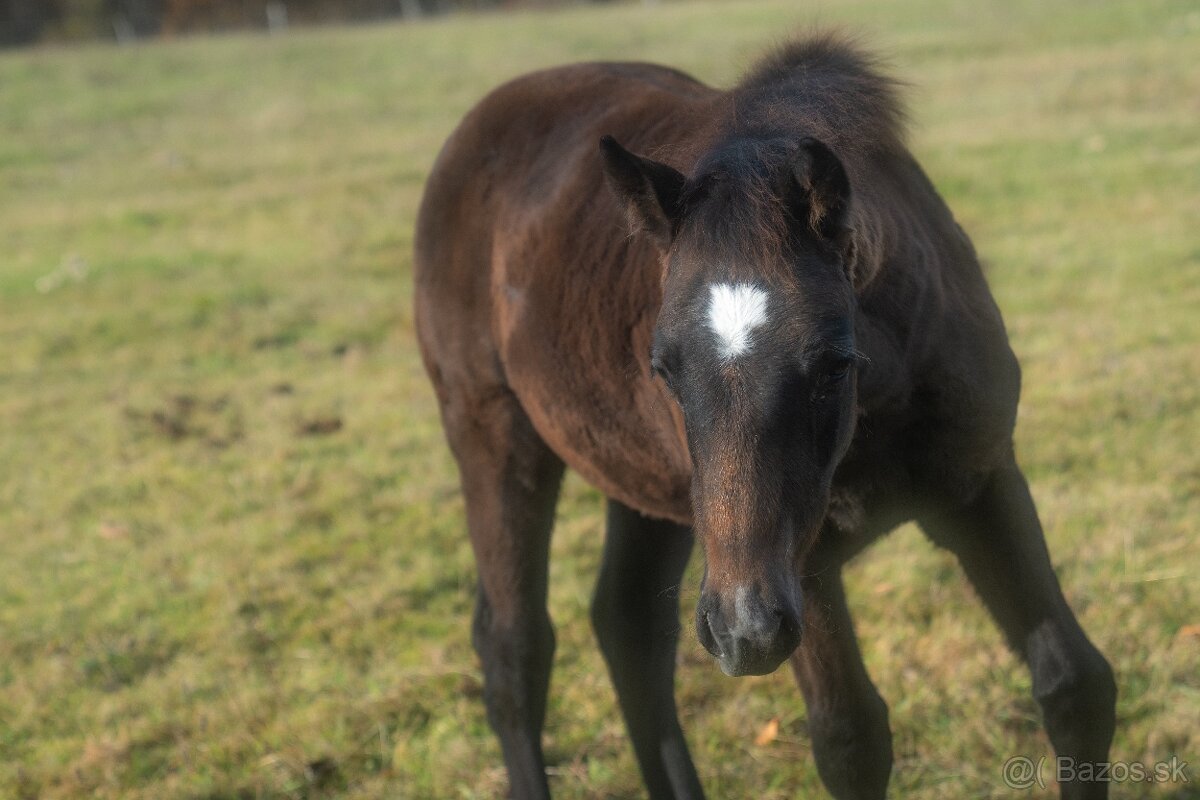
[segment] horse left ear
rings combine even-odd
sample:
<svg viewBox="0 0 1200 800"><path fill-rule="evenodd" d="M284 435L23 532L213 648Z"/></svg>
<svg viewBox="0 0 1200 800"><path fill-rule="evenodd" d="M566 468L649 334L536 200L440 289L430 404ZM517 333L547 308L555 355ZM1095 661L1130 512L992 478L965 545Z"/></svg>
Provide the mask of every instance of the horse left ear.
<svg viewBox="0 0 1200 800"><path fill-rule="evenodd" d="M609 184L624 205L632 232L645 232L664 251L669 246L681 214L680 202L685 179L682 174L668 165L638 156L625 149L612 136L603 136L599 143Z"/></svg>
<svg viewBox="0 0 1200 800"><path fill-rule="evenodd" d="M836 155L824 144L818 140L807 137L801 140L799 149L792 163L792 177L798 196L796 201L798 216L807 222L813 233L833 242L842 242L848 233L847 229L850 194L850 184L843 165Z"/></svg>

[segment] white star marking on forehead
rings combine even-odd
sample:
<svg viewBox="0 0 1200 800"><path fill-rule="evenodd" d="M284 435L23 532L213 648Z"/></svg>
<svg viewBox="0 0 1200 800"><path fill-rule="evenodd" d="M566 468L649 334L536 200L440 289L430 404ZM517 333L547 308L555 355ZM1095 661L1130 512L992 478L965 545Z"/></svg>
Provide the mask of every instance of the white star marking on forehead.
<svg viewBox="0 0 1200 800"><path fill-rule="evenodd" d="M708 325L718 338L718 348L722 358L731 359L749 350L753 330L767 322L767 293L751 284L722 284L710 285L710 299L708 307Z"/></svg>

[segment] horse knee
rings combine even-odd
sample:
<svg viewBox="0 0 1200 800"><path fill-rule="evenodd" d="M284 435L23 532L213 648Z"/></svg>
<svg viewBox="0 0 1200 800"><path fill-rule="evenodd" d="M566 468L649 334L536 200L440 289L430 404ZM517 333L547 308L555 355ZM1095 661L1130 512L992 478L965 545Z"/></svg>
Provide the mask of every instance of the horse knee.
<svg viewBox="0 0 1200 800"><path fill-rule="evenodd" d="M502 622L495 619L482 598L476 608L472 630L472 643L482 663L484 675L484 697L490 723L498 730L525 726L532 722L540 727L545 714L545 697L556 644L554 630L546 612L511 622Z"/></svg>
<svg viewBox="0 0 1200 800"><path fill-rule="evenodd" d="M1049 623L1037 629L1029 639L1028 657L1035 698L1043 710L1046 726L1057 751L1061 754L1103 760L1115 729L1115 709L1117 690L1113 671L1104 656L1085 639L1070 648Z"/></svg>
<svg viewBox="0 0 1200 800"><path fill-rule="evenodd" d="M873 691L871 697L860 706L853 709L811 709L808 724L818 771L827 789L838 800L875 800L885 797L893 759L887 704Z"/></svg>
<svg viewBox="0 0 1200 800"><path fill-rule="evenodd" d="M497 620L490 611L486 603L481 600L476 609L472 629L472 642L486 669L490 669L492 665L531 669L548 668L552 660L556 645L556 639L552 623L547 612L543 609L519 619L508 621Z"/></svg>
<svg viewBox="0 0 1200 800"><path fill-rule="evenodd" d="M1034 676L1035 697L1047 714L1076 721L1080 724L1094 725L1112 719L1117 691L1113 672L1107 661L1097 653L1095 657L1079 662L1064 672L1038 674Z"/></svg>

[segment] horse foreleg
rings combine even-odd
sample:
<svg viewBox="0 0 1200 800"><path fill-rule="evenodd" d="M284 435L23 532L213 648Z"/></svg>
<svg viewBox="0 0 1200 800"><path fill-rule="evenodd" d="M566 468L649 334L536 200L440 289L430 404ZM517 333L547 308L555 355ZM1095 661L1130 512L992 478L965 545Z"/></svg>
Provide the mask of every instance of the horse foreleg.
<svg viewBox="0 0 1200 800"><path fill-rule="evenodd" d="M1014 462L997 471L970 504L929 515L921 524L933 540L955 553L970 580L1016 653L1023 658L1031 670L1033 693L1042 709L1047 732L1059 758L1071 759L1077 768L1106 761L1114 730L1116 689L1111 666L1087 638L1066 602L1050 562L1041 527L1027 484ZM1108 783L1073 780L1061 784L1063 798L1106 798Z"/></svg>
<svg viewBox="0 0 1200 800"><path fill-rule="evenodd" d="M460 468L470 534L479 573L479 588L473 627L473 643L482 663L488 720L499 737L510 780L512 796L520 800L549 798L541 740L555 639L547 609L549 543L563 464L541 441L513 396L503 391L477 403L444 409L447 432Z"/></svg>
<svg viewBox="0 0 1200 800"><path fill-rule="evenodd" d="M820 570L803 578L804 628L801 644L791 659L792 668L805 698L809 729L818 772L827 789L837 800L878 800L885 797L892 766L892 741L886 704L873 685L863 662L844 595L840 566L821 567L812 563L806 567Z"/></svg>
<svg viewBox="0 0 1200 800"><path fill-rule="evenodd" d="M679 585L693 546L691 529L666 521L645 517L617 502L609 500L603 561L592 607L593 624L613 681L650 798L703 798L703 792L679 724L674 695L675 656L679 630Z"/></svg>

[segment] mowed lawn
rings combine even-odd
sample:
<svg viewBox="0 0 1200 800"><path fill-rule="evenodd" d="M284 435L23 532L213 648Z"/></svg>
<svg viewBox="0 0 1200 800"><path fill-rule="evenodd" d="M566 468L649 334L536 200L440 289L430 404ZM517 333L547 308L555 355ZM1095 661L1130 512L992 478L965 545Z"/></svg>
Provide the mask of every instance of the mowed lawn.
<svg viewBox="0 0 1200 800"><path fill-rule="evenodd" d="M864 31L911 85L912 147L982 252L1026 377L1017 440L1068 598L1119 674L1118 760L1189 760L1191 784L1113 787L1114 797L1200 797L1200 8L1191 0L958 3L954 0L860 0L815 4L760 0L585 8L338 29L0 53L0 798L493 798L505 791L499 749L484 721L479 668L468 638L475 576L455 474L412 337L411 231L423 181L442 141L469 106L500 80L540 66L587 58L662 60L727 86L766 44L818 22ZM908 526L853 563L847 577L867 663L890 707L896 754L892 795L902 798L1007 797L1000 766L1012 755L1050 755L1025 669L1010 656L950 559ZM552 787L561 798L639 797L642 786L586 616L601 544L602 498L573 475L565 486L553 552L551 606L559 637L546 737ZM685 584L679 683L681 710L701 775L712 798L823 797L809 751L803 705L786 669L765 678L726 679L696 641L688 620L700 577L695 563Z"/></svg>

